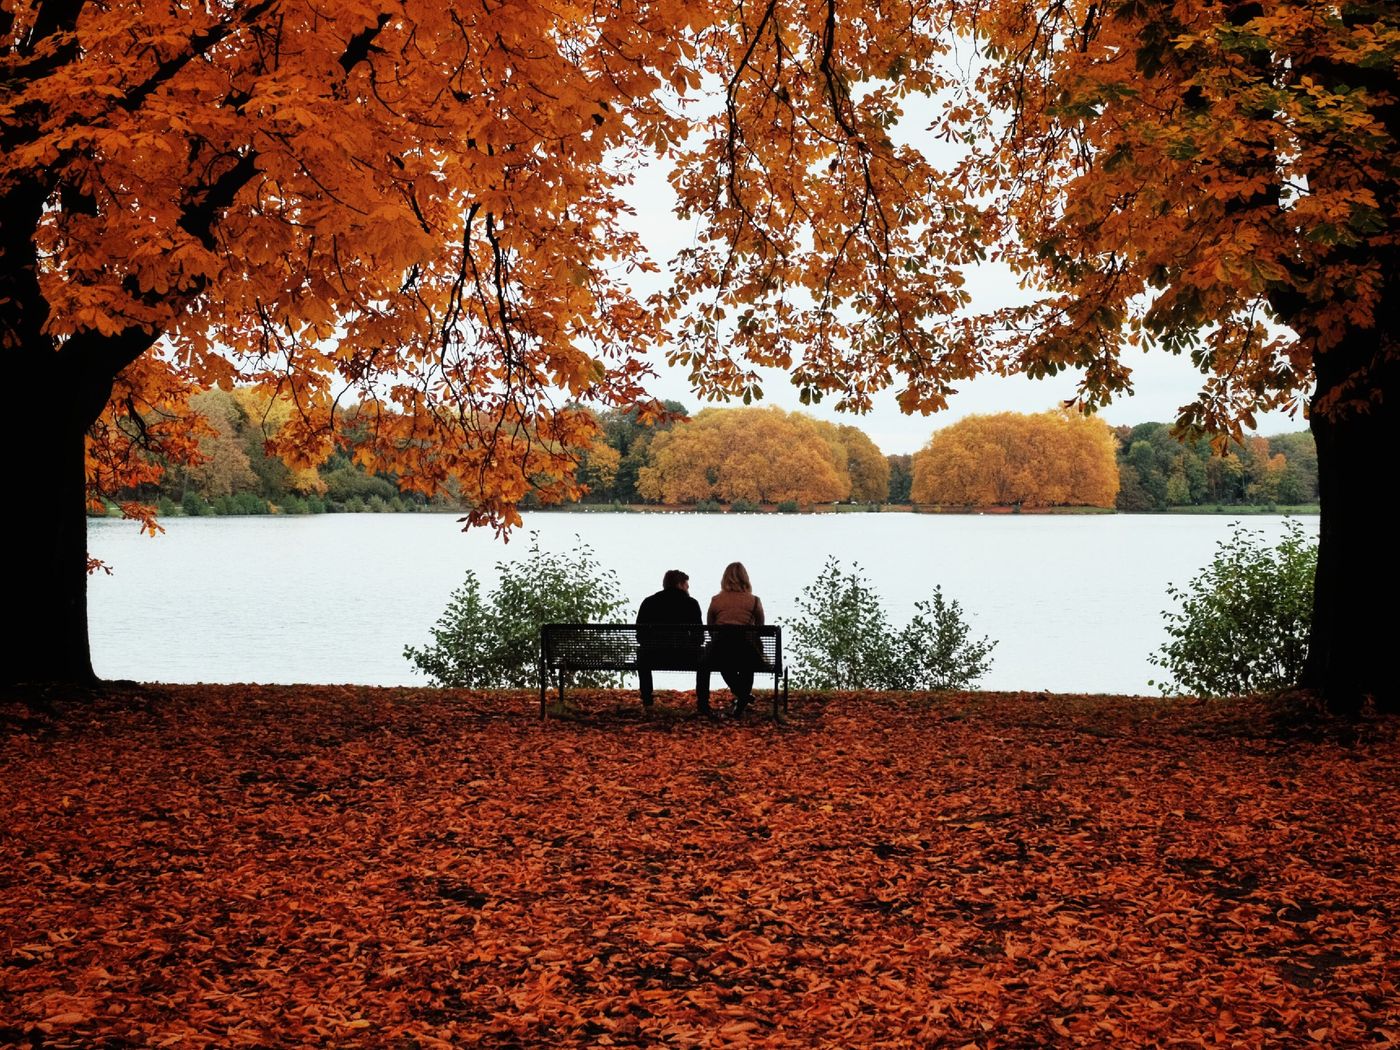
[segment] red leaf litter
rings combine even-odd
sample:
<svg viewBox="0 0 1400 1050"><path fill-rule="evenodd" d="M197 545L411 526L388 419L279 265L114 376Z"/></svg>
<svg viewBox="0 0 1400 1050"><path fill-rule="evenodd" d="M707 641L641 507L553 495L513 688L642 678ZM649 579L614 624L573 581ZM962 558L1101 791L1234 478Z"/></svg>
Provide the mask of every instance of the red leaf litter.
<svg viewBox="0 0 1400 1050"><path fill-rule="evenodd" d="M625 693L584 693L582 714L540 722L528 696L365 687L150 687L35 718L12 706L0 734L0 1045L31 1048L366 1047L1389 1047L1400 1045L1400 793L1397 724L1283 717L1263 701L1217 704L1013 694L938 697L794 696L792 722L707 723L688 717L686 697L647 720Z"/></svg>

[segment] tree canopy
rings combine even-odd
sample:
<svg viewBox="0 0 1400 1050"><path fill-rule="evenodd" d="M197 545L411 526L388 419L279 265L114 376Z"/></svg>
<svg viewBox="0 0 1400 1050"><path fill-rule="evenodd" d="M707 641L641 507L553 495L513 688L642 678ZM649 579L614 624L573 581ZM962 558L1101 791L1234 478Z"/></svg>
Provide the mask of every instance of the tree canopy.
<svg viewBox="0 0 1400 1050"><path fill-rule="evenodd" d="M19 651L40 654L26 675L85 672L82 487L151 473L141 448L188 456L197 449L187 401L193 387L247 381L286 393L298 408L272 439L294 467L325 459L337 440L333 417L347 395L365 408L353 455L414 492L468 495L470 523L510 526L527 491L548 502L578 494L577 458L597 441L589 404L661 412L645 388L660 343L703 397L758 397L760 365L787 370L803 396L860 411L891 386L905 411L939 410L959 384L982 372L1081 373L1080 402L1093 408L1132 386L1124 349L1146 343L1191 356L1207 380L1178 422L1234 435L1260 410L1308 401L1319 454L1323 517L1310 678L1355 698L1392 681L1377 658L1395 624L1361 617L1353 588L1400 565L1362 494L1372 477L1359 450L1400 446L1396 209L1400 207L1400 14L1392 3L1273 0L1234 4L943 0L898 12L872 0L767 0L755 5L647 0L559 6L220 0L188 7L121 0L6 0L0 15L0 337L16 387L63 393L14 407L4 420L6 447L30 449L64 516L19 582L45 602ZM668 290L645 301L624 278L654 264L622 219L631 174L650 158L672 166L680 216L695 223L695 240L674 259ZM1007 263L1034 293L1030 305L970 312L964 271L985 259ZM930 128L900 127L911 97L934 102ZM953 162L935 161L940 140L962 151Z"/></svg>
<svg viewBox="0 0 1400 1050"><path fill-rule="evenodd" d="M1031 507L1070 506L1113 507L1119 484L1115 437L1102 419L1055 411L1038 414L1004 413L969 417L935 433L927 446L913 457L912 499L916 502L957 506L1013 505Z"/></svg>
<svg viewBox="0 0 1400 1050"><path fill-rule="evenodd" d="M761 409L707 409L697 414L688 424L656 435L650 446L651 465L640 470L638 489L643 498L673 503L687 503L713 499L724 501L822 503L847 499L852 492L846 447L840 441L840 428L773 407Z"/></svg>

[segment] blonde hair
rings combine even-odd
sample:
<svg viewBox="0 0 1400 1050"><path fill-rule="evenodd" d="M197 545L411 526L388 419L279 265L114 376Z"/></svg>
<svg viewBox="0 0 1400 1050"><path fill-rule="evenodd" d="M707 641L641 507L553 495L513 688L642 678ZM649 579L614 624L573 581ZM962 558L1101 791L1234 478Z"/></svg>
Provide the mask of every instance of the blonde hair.
<svg viewBox="0 0 1400 1050"><path fill-rule="evenodd" d="M748 574L743 564L737 561L729 564L724 571L721 580L721 591L734 592L752 593L752 587Z"/></svg>

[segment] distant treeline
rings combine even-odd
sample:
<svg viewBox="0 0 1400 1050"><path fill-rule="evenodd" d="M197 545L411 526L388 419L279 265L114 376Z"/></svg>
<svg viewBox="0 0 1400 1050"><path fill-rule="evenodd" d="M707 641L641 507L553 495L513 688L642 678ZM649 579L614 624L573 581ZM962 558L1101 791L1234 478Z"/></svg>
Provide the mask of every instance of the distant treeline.
<svg viewBox="0 0 1400 1050"><path fill-rule="evenodd" d="M275 512L295 514L337 512L397 512L429 509L432 505L420 495L401 492L394 477L369 473L342 452L335 452L319 468L291 469L278 457L265 452L266 441L288 415L288 406L275 404L250 388L237 388L230 392L215 388L192 396L190 405L203 416L213 432L198 439L202 462L188 467L167 465L160 483L119 494L123 498L155 505L160 516L249 515Z"/></svg>
<svg viewBox="0 0 1400 1050"><path fill-rule="evenodd" d="M675 419L653 426L639 424L636 411L599 414L600 440L579 462L579 478L589 489L582 502L590 505L685 504L704 510L800 509L830 503L1051 506L1114 506L1123 511L1150 511L1189 506L1298 505L1317 502L1317 459L1312 437L1305 431L1268 438L1252 437L1219 455L1205 438L1182 443L1160 422L1111 429L1101 421L1058 412L970 417L936 432L926 448L911 455L883 455L861 430L774 408L706 409L691 419L682 404L665 402ZM368 472L341 451L316 468L291 469L264 446L288 410L249 389L214 390L195 395L193 403L213 432L200 438L200 464L168 468L160 482L120 496L155 505L161 515L356 512L461 508L400 491L395 477Z"/></svg>
<svg viewBox="0 0 1400 1050"><path fill-rule="evenodd" d="M584 504L698 503L705 507L828 502L832 499L891 504L940 503L956 506L1021 504L1110 506L1122 511L1152 511L1184 506L1304 505L1317 503L1317 459L1313 437L1307 430L1231 444L1224 455L1213 452L1209 438L1178 442L1167 424L1155 422L1112 428L1096 420L1055 412L1028 415L1015 413L971 417L938 431L919 453L884 456L888 471L882 474L870 468L867 451L847 431L800 415L771 409L710 409L687 426L684 446L664 434L674 426L640 427L634 413L611 412L599 417L606 447L588 457L582 469L590 490ZM807 485L811 491L760 499L740 487L759 484L765 470L787 476L789 485ZM831 496L828 475L818 456L841 462L841 450L818 449L814 439L844 446L849 496ZM802 443L811 446L814 469L790 470ZM1038 483L1045 498L1027 497L1033 482ZM704 423L704 419L728 418L728 427ZM683 416L684 406L668 401L668 409Z"/></svg>
<svg viewBox="0 0 1400 1050"><path fill-rule="evenodd" d="M1146 511L1188 506L1233 505L1298 505L1318 503L1317 452L1312 434L1307 430L1270 437L1249 437L1242 443L1232 443L1224 455L1214 452L1208 437L1182 443L1173 437L1167 424L1152 422L1130 427L1115 428L1118 445L1119 488L1116 505L1122 511Z"/></svg>

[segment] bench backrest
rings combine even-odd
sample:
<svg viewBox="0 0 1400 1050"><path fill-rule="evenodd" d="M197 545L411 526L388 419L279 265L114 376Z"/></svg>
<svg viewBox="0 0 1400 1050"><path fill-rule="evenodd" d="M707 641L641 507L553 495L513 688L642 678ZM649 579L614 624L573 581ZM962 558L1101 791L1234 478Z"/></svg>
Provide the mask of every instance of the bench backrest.
<svg viewBox="0 0 1400 1050"><path fill-rule="evenodd" d="M760 627L714 627L695 625L612 624L547 624L541 631L541 665L549 669L634 671L643 668L655 670L740 669L782 674L781 627L771 625Z"/></svg>

